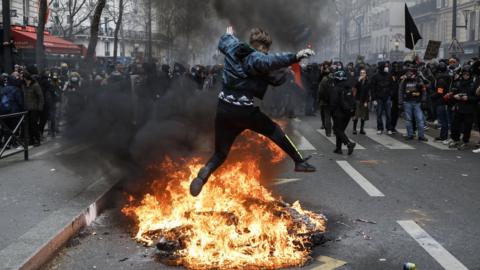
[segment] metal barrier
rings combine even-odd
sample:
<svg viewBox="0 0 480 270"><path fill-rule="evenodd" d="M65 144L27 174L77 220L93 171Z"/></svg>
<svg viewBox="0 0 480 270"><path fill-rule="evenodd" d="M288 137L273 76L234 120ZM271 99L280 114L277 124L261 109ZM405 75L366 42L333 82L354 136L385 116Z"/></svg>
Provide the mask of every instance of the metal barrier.
<svg viewBox="0 0 480 270"><path fill-rule="evenodd" d="M24 159L27 160L29 159L29 145L28 116L28 112L21 112L10 114L0 115L0 127L2 131L1 133L2 137L7 138L4 145L0 145L1 148L0 153L0 159L8 157L19 153L24 152ZM24 149L18 149L7 152L9 146L12 146L12 144L16 144L20 145ZM21 133L22 129L21 128L23 124L23 133ZM6 119L8 122L7 124Z"/></svg>

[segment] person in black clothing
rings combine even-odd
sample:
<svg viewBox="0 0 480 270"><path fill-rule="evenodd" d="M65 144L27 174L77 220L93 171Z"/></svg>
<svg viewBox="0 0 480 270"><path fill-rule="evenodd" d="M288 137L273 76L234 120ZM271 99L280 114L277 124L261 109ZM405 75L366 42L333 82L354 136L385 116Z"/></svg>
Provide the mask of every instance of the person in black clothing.
<svg viewBox="0 0 480 270"><path fill-rule="evenodd" d="M399 99L398 101L399 93L399 86L402 75L404 75L404 71L402 67L402 63L400 62L393 62L392 65L392 73L393 85L391 95L392 104L391 111L391 132L394 134L398 133L397 132L396 128L398 123L398 120L400 116L399 105Z"/></svg>
<svg viewBox="0 0 480 270"><path fill-rule="evenodd" d="M244 130L249 129L268 137L290 156L295 161L295 172L313 172L317 170L304 159L295 146L280 127L254 105L254 97L263 99L269 85L280 85L286 81L286 70L281 70L315 54L311 49L300 50L297 54L288 53L268 54L269 49L272 42L270 35L259 28L252 29L250 37L250 45L240 42L233 34L233 29L229 27L226 33L220 38L219 49L225 56L222 92L218 96L219 100L215 122L215 152L208 162L199 172L196 178L191 182L190 189L191 196L198 196L211 175L226 159L234 141Z"/></svg>
<svg viewBox="0 0 480 270"><path fill-rule="evenodd" d="M436 78L434 82L431 97L432 102L432 106L435 110L436 115L440 125L440 133L439 137L435 138L436 141L444 141L448 139L449 129L450 124L449 121L449 111L447 107L448 105L445 100L445 96L449 93L452 83L452 77L448 73L447 67L446 63L442 62L438 64Z"/></svg>
<svg viewBox="0 0 480 270"><path fill-rule="evenodd" d="M378 65L378 71L372 79L372 99L376 107L377 115L377 133L381 135L384 131L385 126L389 135L393 134L391 122L391 114L392 102L391 95L395 86L395 83L392 76L390 69L390 64L387 62L380 62ZM383 115L387 118L384 126L383 119Z"/></svg>
<svg viewBox="0 0 480 270"><path fill-rule="evenodd" d="M344 70L336 71L334 76L335 84L330 95L330 105L333 115L333 128L336 139L336 148L333 153L339 154L343 154L342 149L342 144L345 144L348 148L348 155L352 154L356 145L355 143L351 142L345 132L351 118L355 111L356 103L354 93L350 83L346 80L348 79Z"/></svg>
<svg viewBox="0 0 480 270"><path fill-rule="evenodd" d="M331 92L331 88L333 88L334 78L333 79L334 72L333 68L331 68L329 63L325 63L322 72L322 79L319 85L317 97L318 97L318 107L320 108L322 125L321 129L325 129L326 136L331 137L332 130L331 109L330 110L329 93Z"/></svg>
<svg viewBox="0 0 480 270"><path fill-rule="evenodd" d="M369 118L368 103L370 99L370 88L369 81L366 69L360 69L360 75L355 85L356 95L355 94L356 104L355 115L353 121L353 134L356 135L357 131L358 120L360 119L360 134L364 135L366 134L364 130L365 123Z"/></svg>
<svg viewBox="0 0 480 270"><path fill-rule="evenodd" d="M452 110L454 114L452 123L451 136L453 142L449 145L451 148L455 148L463 149L469 142L474 120L474 114L478 98L475 92L474 83L471 74L471 66L463 66L461 73L462 79L457 82L453 91L449 94L449 98L453 99L454 103ZM463 133L462 139L463 143L460 142L460 138Z"/></svg>
<svg viewBox="0 0 480 270"><path fill-rule="evenodd" d="M319 67L317 63L308 64L302 73L303 81L306 89L305 112L305 116L315 116L317 95L317 90L319 86L320 82L320 78L321 76Z"/></svg>

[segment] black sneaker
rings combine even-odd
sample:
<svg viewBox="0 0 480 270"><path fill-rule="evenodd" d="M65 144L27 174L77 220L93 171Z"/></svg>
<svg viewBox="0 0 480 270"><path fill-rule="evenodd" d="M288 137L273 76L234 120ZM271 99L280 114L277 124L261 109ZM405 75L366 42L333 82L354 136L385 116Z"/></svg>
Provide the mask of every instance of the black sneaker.
<svg viewBox="0 0 480 270"><path fill-rule="evenodd" d="M335 149L333 152L333 153L341 155L343 155L343 151L340 149Z"/></svg>
<svg viewBox="0 0 480 270"><path fill-rule="evenodd" d="M190 192L193 197L195 197L199 195L205 183L204 182L200 177L197 177L191 182L190 187Z"/></svg>
<svg viewBox="0 0 480 270"><path fill-rule="evenodd" d="M312 165L308 163L308 160L312 157L307 157L301 162L296 163L295 166L295 171L298 172L315 172L316 170L316 168Z"/></svg>
<svg viewBox="0 0 480 270"><path fill-rule="evenodd" d="M418 138L418 140L424 142L428 142L428 139L424 137L420 138Z"/></svg>
<svg viewBox="0 0 480 270"><path fill-rule="evenodd" d="M358 135L357 130L353 130L353 135L357 135L357 133Z"/></svg>
<svg viewBox="0 0 480 270"><path fill-rule="evenodd" d="M329 132L328 134L327 132L326 137L331 137L332 136Z"/></svg>
<svg viewBox="0 0 480 270"><path fill-rule="evenodd" d="M356 146L356 143L351 143L347 146L348 148L348 155L352 155Z"/></svg>
<svg viewBox="0 0 480 270"><path fill-rule="evenodd" d="M405 136L405 140L412 140L415 138L412 136Z"/></svg>
<svg viewBox="0 0 480 270"><path fill-rule="evenodd" d="M362 135L366 135L366 132L364 130L360 130L360 134Z"/></svg>

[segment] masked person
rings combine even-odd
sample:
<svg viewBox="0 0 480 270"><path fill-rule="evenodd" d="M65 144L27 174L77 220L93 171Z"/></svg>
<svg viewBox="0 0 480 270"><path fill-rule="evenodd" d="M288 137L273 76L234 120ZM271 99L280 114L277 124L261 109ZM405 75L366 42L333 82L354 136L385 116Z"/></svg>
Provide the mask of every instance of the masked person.
<svg viewBox="0 0 480 270"><path fill-rule="evenodd" d="M315 54L311 49L304 49L296 54L288 53L268 54L272 41L270 35L262 29L256 28L251 30L250 37L250 45L240 42L233 34L233 30L230 26L220 40L218 48L225 56L222 91L220 92L215 123L215 152L208 162L199 172L196 178L191 182L190 189L191 196L198 196L211 175L226 159L232 145L237 136L247 129L257 132L269 138L288 154L295 161L295 172L313 172L317 169L311 165L302 156L290 140L276 123L254 106L254 97L263 98L269 85L279 85L285 82L286 72L278 72L287 67Z"/></svg>
<svg viewBox="0 0 480 270"><path fill-rule="evenodd" d="M333 128L336 139L336 148L333 153L339 154L343 154L342 149L342 145L345 144L348 148L348 155L352 154L356 145L355 143L351 142L345 132L351 118L355 111L356 105L355 96L351 84L348 80L346 72L341 70L335 72L334 77L334 87L330 95L330 105L333 115Z"/></svg>
<svg viewBox="0 0 480 270"><path fill-rule="evenodd" d="M450 75L449 77L447 64L442 62L438 64L437 70L436 79L433 86L433 91L431 95L432 105L435 109L435 112L440 125L440 136L435 138L436 141L445 141L448 139L449 129L450 124L449 117L448 102L444 99L449 92L452 84L452 78Z"/></svg>
<svg viewBox="0 0 480 270"><path fill-rule="evenodd" d="M391 98L391 94L395 86L395 83L392 76L390 72L390 66L388 62L380 62L378 65L378 71L372 79L372 99L376 107L377 119L377 134L383 134L385 127L389 135L393 134L392 128L391 115L392 102ZM385 115L385 125L383 119L383 115Z"/></svg>
<svg viewBox="0 0 480 270"><path fill-rule="evenodd" d="M411 141L414 137L413 119L414 119L418 130L418 140L423 141L428 141L425 137L425 124L424 117L422 109L422 105L426 100L426 90L424 85L420 79L416 75L416 69L410 67L407 71L405 75L406 79L401 82L399 92L399 107L403 107L405 114L405 119L406 123L407 133L406 139Z"/></svg>
<svg viewBox="0 0 480 270"><path fill-rule="evenodd" d="M449 95L454 101L453 110L453 116L451 132L451 137L453 141L448 147L455 148L464 149L467 144L469 143L474 120L474 114L478 98L477 98L473 80L471 74L471 66L464 66L461 71L461 79L456 83L455 87ZM463 133L462 142L460 142L460 138Z"/></svg>
<svg viewBox="0 0 480 270"><path fill-rule="evenodd" d="M331 68L329 64L325 64L323 70L322 69L323 76L318 89L318 104L321 113L322 129L325 129L326 137L331 137L332 129L331 111L329 101L329 94L333 86L334 79L333 77L334 73L333 68Z"/></svg>
<svg viewBox="0 0 480 270"><path fill-rule="evenodd" d="M364 130L365 123L369 118L368 103L370 99L370 81L368 77L366 69L362 68L360 71L360 76L359 76L355 86L356 92L355 98L356 100L356 105L355 114L353 122L353 134L356 135L357 131L358 120L360 119L360 134L364 135L366 134Z"/></svg>

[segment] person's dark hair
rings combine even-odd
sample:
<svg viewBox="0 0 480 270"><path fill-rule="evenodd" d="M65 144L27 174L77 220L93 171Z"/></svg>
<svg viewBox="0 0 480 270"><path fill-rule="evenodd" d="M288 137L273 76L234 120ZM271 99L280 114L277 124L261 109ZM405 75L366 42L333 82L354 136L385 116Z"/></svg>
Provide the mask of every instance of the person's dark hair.
<svg viewBox="0 0 480 270"><path fill-rule="evenodd" d="M262 47L267 50L269 49L272 43L272 39L270 35L267 32L260 28L253 28L250 32L250 41L249 41L251 46L257 49L262 49Z"/></svg>
<svg viewBox="0 0 480 270"><path fill-rule="evenodd" d="M23 72L22 75L23 79L31 81L33 81L33 79L30 73L28 72Z"/></svg>

